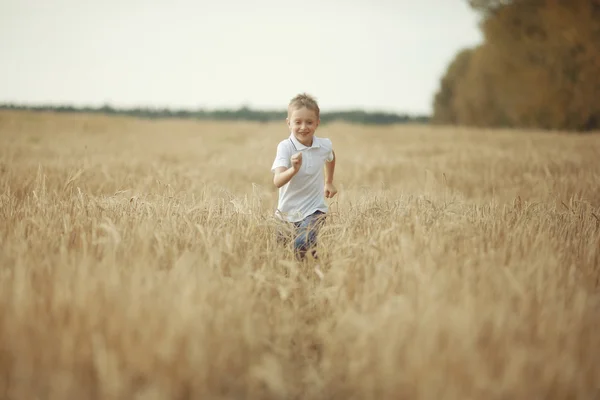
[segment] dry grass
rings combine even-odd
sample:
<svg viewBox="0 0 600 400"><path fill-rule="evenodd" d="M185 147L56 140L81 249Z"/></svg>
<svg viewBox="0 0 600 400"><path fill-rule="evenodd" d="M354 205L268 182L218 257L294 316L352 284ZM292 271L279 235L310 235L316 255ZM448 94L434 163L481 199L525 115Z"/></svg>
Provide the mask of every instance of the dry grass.
<svg viewBox="0 0 600 400"><path fill-rule="evenodd" d="M272 212L277 198L269 171L277 142L287 135L284 124L245 124L180 121L152 121L94 116L1 112L0 121L0 399L388 399L551 399L600 397L600 143L597 136L575 136L530 132L491 132L407 126L379 128L329 125L319 132L332 138L338 157L336 180L340 193L330 206L332 211L321 242L323 281L314 273L312 264L299 265L274 244Z"/></svg>

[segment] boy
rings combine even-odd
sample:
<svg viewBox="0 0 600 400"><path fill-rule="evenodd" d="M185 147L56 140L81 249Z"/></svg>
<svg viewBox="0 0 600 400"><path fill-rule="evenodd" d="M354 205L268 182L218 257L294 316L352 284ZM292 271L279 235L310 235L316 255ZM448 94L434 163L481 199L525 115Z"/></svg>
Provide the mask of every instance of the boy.
<svg viewBox="0 0 600 400"><path fill-rule="evenodd" d="M288 114L286 122L290 130L290 136L278 144L276 156L271 170L274 174L273 183L280 190L276 215L288 227L281 227L277 234L279 242L287 243L286 229L291 229L294 239L294 249L297 259L304 260L309 249L313 258L317 258L315 247L318 233L325 219L328 208L324 198L333 198L337 192L333 180L336 159L330 139L317 137L315 133L320 123L320 109L315 99L306 94L300 94L292 98L288 106Z"/></svg>

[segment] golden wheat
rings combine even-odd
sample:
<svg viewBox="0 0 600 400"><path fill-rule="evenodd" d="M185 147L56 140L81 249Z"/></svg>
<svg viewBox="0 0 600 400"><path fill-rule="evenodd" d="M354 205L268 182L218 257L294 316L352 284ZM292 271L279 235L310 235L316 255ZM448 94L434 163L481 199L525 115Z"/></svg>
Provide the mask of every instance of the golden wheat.
<svg viewBox="0 0 600 400"><path fill-rule="evenodd" d="M0 397L7 399L241 399L483 399L590 398L600 395L600 170L598 137L536 132L486 131L421 126L359 127L339 123L322 126L318 134L332 138L338 157L335 179L340 194L330 202L331 212L319 242L323 280L314 272L315 263L295 264L289 250L275 246L273 211L277 200L270 170L277 142L288 135L284 124L267 124L137 120L133 118L15 112L0 112Z"/></svg>

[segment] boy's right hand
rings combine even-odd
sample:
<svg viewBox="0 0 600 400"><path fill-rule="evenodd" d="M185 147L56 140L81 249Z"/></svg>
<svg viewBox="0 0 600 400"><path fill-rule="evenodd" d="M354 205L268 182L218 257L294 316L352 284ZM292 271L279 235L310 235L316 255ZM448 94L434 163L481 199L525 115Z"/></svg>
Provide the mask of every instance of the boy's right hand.
<svg viewBox="0 0 600 400"><path fill-rule="evenodd" d="M300 152L298 152L291 157L291 163L294 170L296 172L299 170L302 164L302 153Z"/></svg>

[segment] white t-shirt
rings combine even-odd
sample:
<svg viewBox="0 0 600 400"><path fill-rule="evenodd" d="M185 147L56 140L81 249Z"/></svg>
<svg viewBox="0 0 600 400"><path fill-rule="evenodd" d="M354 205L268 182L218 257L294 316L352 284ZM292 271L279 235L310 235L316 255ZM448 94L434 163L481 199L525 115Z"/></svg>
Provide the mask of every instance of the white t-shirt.
<svg viewBox="0 0 600 400"><path fill-rule="evenodd" d="M298 152L302 152L302 164L299 170L286 185L279 188L279 196L276 216L290 222L298 222L318 210L326 213L328 209L324 194L324 162L333 160L332 144L330 139L313 136L313 143L310 148L302 144L290 133L290 137L278 143L276 156L271 169L273 173L277 167L291 168L291 156Z"/></svg>

